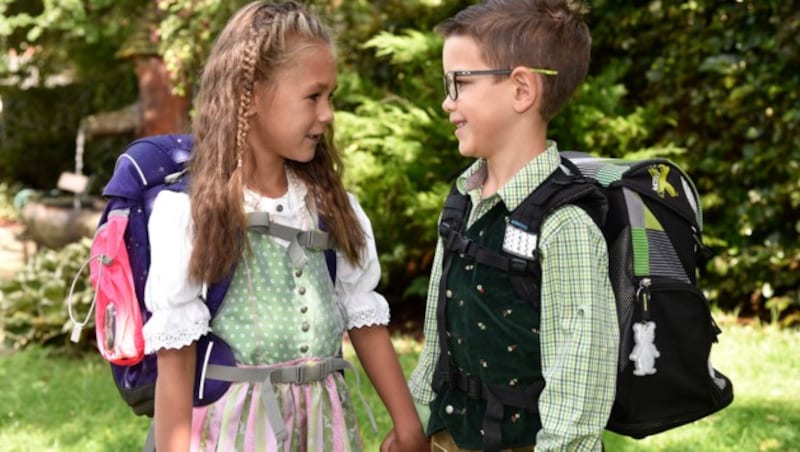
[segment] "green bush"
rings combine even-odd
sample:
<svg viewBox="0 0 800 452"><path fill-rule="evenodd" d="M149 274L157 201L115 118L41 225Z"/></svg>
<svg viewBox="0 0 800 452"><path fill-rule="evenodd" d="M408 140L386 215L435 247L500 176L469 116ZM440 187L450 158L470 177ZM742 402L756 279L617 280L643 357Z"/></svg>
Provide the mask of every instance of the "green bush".
<svg viewBox="0 0 800 452"><path fill-rule="evenodd" d="M69 340L72 324L68 314L67 303L70 287L82 264L88 259L90 243L89 238L69 245L58 251L44 249L37 253L28 266L11 280L0 282L0 344L7 347L22 348L31 344L40 344L82 349L86 349L94 340L92 333L93 315L83 335L83 341L78 345L72 344ZM89 282L88 269L77 278L72 296L73 310L76 321L83 322L93 299L93 291Z"/></svg>

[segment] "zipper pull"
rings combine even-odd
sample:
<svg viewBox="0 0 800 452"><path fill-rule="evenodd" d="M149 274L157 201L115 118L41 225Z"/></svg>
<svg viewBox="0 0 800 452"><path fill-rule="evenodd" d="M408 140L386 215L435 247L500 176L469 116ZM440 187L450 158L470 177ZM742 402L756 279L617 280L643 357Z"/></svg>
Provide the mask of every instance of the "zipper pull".
<svg viewBox="0 0 800 452"><path fill-rule="evenodd" d="M649 304L651 296L650 291L650 287L652 283L651 278L643 278L640 282L636 295L643 308L642 321L646 321L650 319L649 310Z"/></svg>

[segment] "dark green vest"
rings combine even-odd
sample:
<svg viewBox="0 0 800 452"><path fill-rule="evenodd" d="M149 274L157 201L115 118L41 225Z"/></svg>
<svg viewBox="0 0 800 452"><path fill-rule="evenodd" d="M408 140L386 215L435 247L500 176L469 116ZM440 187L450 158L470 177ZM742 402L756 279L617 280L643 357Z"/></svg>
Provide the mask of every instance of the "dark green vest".
<svg viewBox="0 0 800 452"><path fill-rule="evenodd" d="M470 257L451 253L451 264L446 266L442 281L444 298L438 301L444 305L447 354L451 354L449 366L461 376L461 383L439 379L434 388L436 395L430 406L431 415L428 427L429 435L446 427L460 447L470 449L484 449L484 421L487 414L487 399L491 404L492 393L511 393L513 398L535 384L542 385L539 329L540 321L539 310L528 301L522 300L512 286L508 273L482 264L477 264ZM538 411L507 405L498 408L495 403L489 410L499 422L503 448L512 448L535 444L535 436L542 427ZM501 249L509 213L501 201L463 234L476 243L496 251ZM538 390L524 395L529 406L536 407L538 403ZM474 385L482 386L482 391L471 391L464 388Z"/></svg>

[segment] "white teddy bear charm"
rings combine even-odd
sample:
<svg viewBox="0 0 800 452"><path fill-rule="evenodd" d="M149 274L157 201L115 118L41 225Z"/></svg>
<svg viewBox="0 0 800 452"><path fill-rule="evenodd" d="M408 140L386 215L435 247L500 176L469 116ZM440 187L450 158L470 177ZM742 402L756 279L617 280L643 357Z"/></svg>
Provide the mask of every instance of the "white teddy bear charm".
<svg viewBox="0 0 800 452"><path fill-rule="evenodd" d="M634 375L639 376L651 375L656 373L655 359L661 356L654 343L656 323L650 321L633 324L634 336L634 347L629 357L635 364Z"/></svg>

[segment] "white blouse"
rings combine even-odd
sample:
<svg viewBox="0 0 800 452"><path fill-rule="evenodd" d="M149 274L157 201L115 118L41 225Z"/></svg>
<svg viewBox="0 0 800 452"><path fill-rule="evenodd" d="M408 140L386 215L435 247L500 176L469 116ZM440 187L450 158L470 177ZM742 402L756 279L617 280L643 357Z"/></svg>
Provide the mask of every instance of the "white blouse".
<svg viewBox="0 0 800 452"><path fill-rule="evenodd" d="M177 349L188 345L211 330L209 310L202 299L205 286L188 278L189 261L192 251L192 221L188 194L164 190L156 198L148 225L151 253L151 265L145 289L145 302L152 315L143 328L146 353L151 353L163 348ZM380 268L371 223L355 197L349 194L350 203L365 234L367 244L362 253L359 265L354 265L343 255L337 251L336 266L335 296L340 309L344 314L347 329L376 325L387 325L389 321L389 306L384 297L375 290L380 278ZM267 198L245 188L244 203L246 212L267 211L273 221L308 231L317 225L308 223L310 216L305 200L308 187L288 169L289 189L281 198ZM288 242L273 237L269 237L286 249Z"/></svg>

